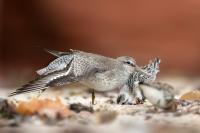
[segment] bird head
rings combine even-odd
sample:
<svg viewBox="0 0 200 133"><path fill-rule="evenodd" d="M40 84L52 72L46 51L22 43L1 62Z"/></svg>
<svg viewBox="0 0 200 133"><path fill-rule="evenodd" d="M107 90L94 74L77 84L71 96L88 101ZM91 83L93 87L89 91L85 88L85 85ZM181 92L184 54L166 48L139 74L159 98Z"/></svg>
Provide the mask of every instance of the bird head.
<svg viewBox="0 0 200 133"><path fill-rule="evenodd" d="M132 73L135 69L137 67L136 62L132 57L124 56L120 56L122 57L118 57L117 59L120 63L121 62L128 72Z"/></svg>

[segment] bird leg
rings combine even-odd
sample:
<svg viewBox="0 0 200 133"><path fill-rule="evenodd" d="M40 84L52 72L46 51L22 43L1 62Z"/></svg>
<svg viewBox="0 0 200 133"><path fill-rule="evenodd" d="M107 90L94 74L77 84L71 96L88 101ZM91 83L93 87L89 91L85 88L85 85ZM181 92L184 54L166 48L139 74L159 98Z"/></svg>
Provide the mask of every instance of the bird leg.
<svg viewBox="0 0 200 133"><path fill-rule="evenodd" d="M95 103L95 90L93 88L91 94L92 92L92 105L96 104Z"/></svg>

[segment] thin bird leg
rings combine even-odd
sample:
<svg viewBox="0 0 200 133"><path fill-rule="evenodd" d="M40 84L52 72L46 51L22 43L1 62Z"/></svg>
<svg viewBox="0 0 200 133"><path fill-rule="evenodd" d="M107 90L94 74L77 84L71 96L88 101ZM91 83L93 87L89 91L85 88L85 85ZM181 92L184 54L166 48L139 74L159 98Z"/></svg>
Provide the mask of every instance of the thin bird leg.
<svg viewBox="0 0 200 133"><path fill-rule="evenodd" d="M95 91L96 90L92 89L92 105L96 104L94 103L95 101Z"/></svg>

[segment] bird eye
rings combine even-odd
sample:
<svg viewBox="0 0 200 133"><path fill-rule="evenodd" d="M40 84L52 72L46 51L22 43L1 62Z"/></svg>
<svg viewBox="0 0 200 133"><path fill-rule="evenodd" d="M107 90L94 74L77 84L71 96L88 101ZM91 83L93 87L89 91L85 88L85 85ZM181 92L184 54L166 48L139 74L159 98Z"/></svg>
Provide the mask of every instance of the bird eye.
<svg viewBox="0 0 200 133"><path fill-rule="evenodd" d="M131 64L130 60L129 62L128 60L127 64Z"/></svg>
<svg viewBox="0 0 200 133"><path fill-rule="evenodd" d="M130 62L131 61L126 61L125 63L132 66L135 66L134 63Z"/></svg>

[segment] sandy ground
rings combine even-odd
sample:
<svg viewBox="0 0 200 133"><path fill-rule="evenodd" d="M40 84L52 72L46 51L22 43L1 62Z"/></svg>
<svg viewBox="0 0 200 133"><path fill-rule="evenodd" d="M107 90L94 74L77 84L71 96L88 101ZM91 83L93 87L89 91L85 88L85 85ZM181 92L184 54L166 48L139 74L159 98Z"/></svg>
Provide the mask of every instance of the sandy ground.
<svg viewBox="0 0 200 133"><path fill-rule="evenodd" d="M40 98L54 98L57 96L62 96L62 102L68 107L74 104L77 104L81 106L85 106L92 110L83 109L79 112L74 114L72 117L57 121L45 122L37 117L29 117L24 120L18 124L12 120L0 119L1 132L11 132L15 131L16 133L21 132L63 132L113 132L117 133L123 132L127 133L132 132L145 133L158 132L162 133L171 132L183 132L181 133L190 132L200 132L200 125L199 127L200 119L200 102L198 101L187 102L187 104L182 104L178 105L177 110L173 112L171 111L166 111L159 109L157 109L153 106L146 100L144 104L134 105L120 105L116 104L117 91L110 92L104 93L96 93L95 105L91 105L91 93L83 89L78 86L71 86L72 89L54 90L53 93L49 90L44 93ZM177 99L184 93L191 90L200 88L200 78L187 78L171 76L172 77L164 77L159 79L159 81L165 82L170 84L174 86ZM5 91L5 89L2 89L0 95L5 98L10 90ZM19 96L18 99L24 100L24 96Z"/></svg>

